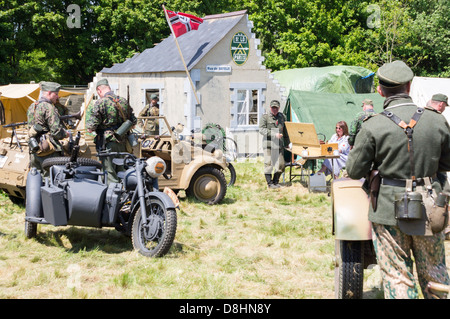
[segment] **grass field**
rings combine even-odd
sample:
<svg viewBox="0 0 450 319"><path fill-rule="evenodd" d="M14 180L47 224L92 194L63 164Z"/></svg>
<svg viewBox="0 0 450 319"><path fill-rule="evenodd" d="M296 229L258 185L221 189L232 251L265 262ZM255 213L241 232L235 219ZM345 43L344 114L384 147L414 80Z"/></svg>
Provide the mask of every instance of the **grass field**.
<svg viewBox="0 0 450 319"><path fill-rule="evenodd" d="M56 227L48 225L39 225L37 239L27 239L24 235L24 206L14 204L2 193L0 198L0 298L90 298L161 298L168 299L241 298L326 299L334 297L334 238L331 232L331 198L325 193L311 193L299 182L278 190L269 190L265 185L261 161L235 163L238 178L235 186L229 188L225 199L220 205L210 206L185 197L181 191L181 208L178 212L178 228L174 245L166 256L155 259L143 257L134 251L130 239L109 228L98 229L77 227ZM378 284L375 274L367 271L367 281L366 298L380 298L380 291L371 289Z"/></svg>

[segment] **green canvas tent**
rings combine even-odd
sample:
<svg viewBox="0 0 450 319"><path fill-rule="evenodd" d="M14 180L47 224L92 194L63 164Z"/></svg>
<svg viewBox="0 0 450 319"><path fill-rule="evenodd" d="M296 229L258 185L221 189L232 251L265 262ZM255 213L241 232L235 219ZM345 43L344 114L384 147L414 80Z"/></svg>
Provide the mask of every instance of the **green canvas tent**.
<svg viewBox="0 0 450 319"><path fill-rule="evenodd" d="M366 93L362 94L350 93L326 93L291 90L283 112L286 116L287 120L293 122L314 123L316 131L320 139L330 139L335 132L335 124L339 121L345 121L350 129L350 124L358 113L362 111L362 101L365 99L371 99L374 103L375 112L379 114L383 109L384 98L377 93ZM319 135L320 134L326 135L324 137Z"/></svg>
<svg viewBox="0 0 450 319"><path fill-rule="evenodd" d="M363 67L353 66L340 65L336 66L299 68L295 69L284 70L273 72L274 78L287 90L285 95L289 95L290 90L311 91L316 92L339 93L370 93L373 89L373 78L375 74L370 70Z"/></svg>

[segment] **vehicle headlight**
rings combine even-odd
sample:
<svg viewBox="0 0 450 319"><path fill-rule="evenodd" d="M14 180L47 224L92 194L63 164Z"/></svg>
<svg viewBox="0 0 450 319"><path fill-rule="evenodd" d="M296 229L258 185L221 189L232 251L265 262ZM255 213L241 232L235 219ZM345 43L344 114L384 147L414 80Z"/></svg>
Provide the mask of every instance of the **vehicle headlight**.
<svg viewBox="0 0 450 319"><path fill-rule="evenodd" d="M166 169L166 165L164 160L157 156L152 156L154 157L151 157L146 160L146 164L147 164L145 168L148 174L153 178L157 178L162 175L165 171Z"/></svg>

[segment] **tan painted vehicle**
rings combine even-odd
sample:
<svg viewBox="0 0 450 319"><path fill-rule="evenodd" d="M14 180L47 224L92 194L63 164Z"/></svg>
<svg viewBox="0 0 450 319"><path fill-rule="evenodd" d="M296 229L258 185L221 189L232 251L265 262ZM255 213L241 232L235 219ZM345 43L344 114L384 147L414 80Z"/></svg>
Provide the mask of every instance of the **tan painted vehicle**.
<svg viewBox="0 0 450 319"><path fill-rule="evenodd" d="M193 196L200 201L212 204L219 203L225 196L227 188L227 182L225 175L229 170L226 158L222 150L213 143L205 144L203 139L200 133L199 138L190 138L186 139L180 135L181 132L180 127L176 129L170 126L167 120L164 116L151 116L147 117L138 117L138 123L142 122L144 128L148 121L156 121L158 124L160 135L144 134L137 133L139 140L139 156L145 158L153 156L157 156L163 159L166 164L166 178L159 178L159 188L169 187L176 192L180 190L185 190L188 196ZM139 123L135 129L140 130Z"/></svg>
<svg viewBox="0 0 450 319"><path fill-rule="evenodd" d="M364 270L377 263L372 241L371 228L371 224L368 218L369 204L369 200L368 196L362 187L364 181L345 178L333 180L331 193L332 199L333 231L335 238L335 297L339 299L360 299L363 295L363 290Z"/></svg>
<svg viewBox="0 0 450 319"><path fill-rule="evenodd" d="M211 204L219 203L226 196L227 182L224 173L228 175L231 169L222 151L212 145L206 145L201 141L195 144L193 139L183 140L176 131L174 132L164 116L155 118L139 118L144 121L157 120L162 133L157 135L133 134L139 137L138 143L133 149L133 154L142 157L160 156L166 163L167 169L166 178L159 178L159 186L161 190L167 187L175 191L184 190L188 196L195 196L198 200ZM0 147L0 188L9 195L12 200L23 200L25 196L26 179L29 167L28 134L26 123L26 111L29 105L39 97L39 85L32 85L25 87L16 87L20 92L10 99L5 101L5 107L7 115L5 123L1 126ZM80 157L90 158L98 160L92 135L86 133L84 126L84 118L76 122L76 128L72 130L74 137L76 132L81 132L80 149ZM82 101L71 109L71 112L79 112ZM12 115L18 107L23 111L18 114ZM71 91L62 94L70 99ZM67 146L70 141L64 140L63 145Z"/></svg>

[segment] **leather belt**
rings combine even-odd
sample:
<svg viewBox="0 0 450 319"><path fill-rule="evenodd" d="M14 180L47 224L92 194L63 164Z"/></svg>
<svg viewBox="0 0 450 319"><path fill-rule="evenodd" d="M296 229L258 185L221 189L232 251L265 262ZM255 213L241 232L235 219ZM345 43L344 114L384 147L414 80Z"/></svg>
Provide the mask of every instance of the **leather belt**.
<svg viewBox="0 0 450 319"><path fill-rule="evenodd" d="M406 187L406 180L398 179L392 179L383 177L381 180L381 184L384 185L394 186L401 187ZM412 187L420 186L424 186L425 184L424 179L422 178L418 178L417 180L413 181ZM435 180L436 179L430 178L431 183L433 183Z"/></svg>

